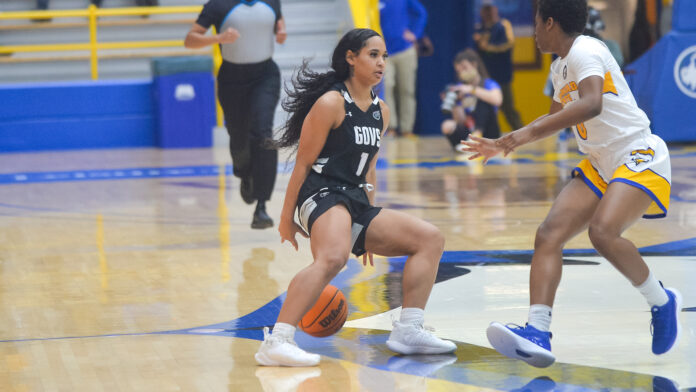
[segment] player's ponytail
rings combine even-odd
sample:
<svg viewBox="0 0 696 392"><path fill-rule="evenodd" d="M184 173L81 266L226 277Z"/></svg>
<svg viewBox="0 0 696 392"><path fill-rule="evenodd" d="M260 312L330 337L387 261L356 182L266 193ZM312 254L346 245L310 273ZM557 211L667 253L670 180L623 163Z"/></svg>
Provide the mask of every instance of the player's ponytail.
<svg viewBox="0 0 696 392"><path fill-rule="evenodd" d="M346 81L351 75L350 66L346 60L346 54L348 50L357 53L365 46L368 39L379 34L372 29L353 29L345 34L338 43L332 55L331 70L325 73L317 73L309 69L308 61L304 60L301 66L291 81L292 88L285 87L287 97L282 103L282 108L289 113L289 118L281 130L281 136L277 143L278 147L292 147L298 143L304 120L314 103L336 83Z"/></svg>

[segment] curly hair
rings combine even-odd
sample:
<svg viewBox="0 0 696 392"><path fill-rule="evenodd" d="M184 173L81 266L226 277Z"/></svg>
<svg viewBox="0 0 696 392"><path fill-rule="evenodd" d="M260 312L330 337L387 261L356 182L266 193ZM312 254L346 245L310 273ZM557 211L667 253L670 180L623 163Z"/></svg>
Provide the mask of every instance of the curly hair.
<svg viewBox="0 0 696 392"><path fill-rule="evenodd" d="M587 0L538 0L538 12L542 20L545 21L549 18L551 18L560 25L563 31L567 34L581 34L585 29L588 17L588 7Z"/></svg>
<svg viewBox="0 0 696 392"><path fill-rule="evenodd" d="M372 29L353 29L345 34L338 43L332 55L331 70L325 73L314 72L309 69L308 61L304 60L300 68L291 81L292 89L286 87L287 98L282 102L282 108L289 113L289 118L281 130L281 135L276 145L280 147L292 147L298 143L304 120L314 103L336 83L346 81L351 75L351 67L346 60L346 54L349 50L357 54L366 44L367 40L375 36L381 36Z"/></svg>

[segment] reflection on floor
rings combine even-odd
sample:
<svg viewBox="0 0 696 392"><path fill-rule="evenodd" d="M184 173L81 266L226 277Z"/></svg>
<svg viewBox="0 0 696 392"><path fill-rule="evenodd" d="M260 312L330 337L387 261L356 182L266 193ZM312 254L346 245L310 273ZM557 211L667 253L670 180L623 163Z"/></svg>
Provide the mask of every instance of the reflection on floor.
<svg viewBox="0 0 696 392"><path fill-rule="evenodd" d="M320 367L308 369L261 368L252 361L263 326L273 325L290 278L312 259L307 240L301 240L299 252L279 243L276 230L250 230L252 208L241 201L225 149L86 151L0 155L0 362L0 390L179 390L288 391L495 390L536 391L619 390L674 391L696 388L696 203L696 147L672 146L673 184L671 206L667 219L639 222L625 234L637 244L653 272L667 285L680 289L684 297L682 340L674 351L658 358L650 353L650 313L642 297L609 263L594 252L585 233L570 241L564 254L564 274L555 305L552 346L558 362L542 370L499 356L485 340L485 327L492 321L524 323L529 299L527 284L534 232L580 156L570 147L546 140L505 159L495 159L485 167L452 154L443 138L384 139L379 162L377 204L421 217L437 225L446 236L446 249L426 312L426 323L436 327L438 335L458 342L455 355L406 357L394 355L384 345L393 318L399 315L404 258L377 258L372 269L353 259L332 283L342 289L350 304L349 322L335 336L319 339L298 332L298 345L324 356ZM268 212L278 216L291 166L281 159L279 180Z"/></svg>

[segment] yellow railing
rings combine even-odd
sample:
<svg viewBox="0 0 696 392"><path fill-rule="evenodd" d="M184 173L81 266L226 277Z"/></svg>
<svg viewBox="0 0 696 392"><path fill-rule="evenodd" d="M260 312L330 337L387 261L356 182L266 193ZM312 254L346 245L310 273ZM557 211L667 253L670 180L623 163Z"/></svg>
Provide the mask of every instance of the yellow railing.
<svg viewBox="0 0 696 392"><path fill-rule="evenodd" d="M91 78L96 81L99 77L98 59L100 59L99 50L156 48L183 48L183 40L135 41L111 42L98 42L97 29L100 22L98 18L102 17L123 16L140 16L160 14L196 14L200 12L202 6L160 7L144 7L104 9L91 5L87 9L81 10L20 11L16 12L6 12L0 13L0 20L8 20L60 18L83 17L87 19L89 31L89 40L85 43L70 43L35 45L18 45L0 46L0 54L72 51L89 51ZM221 63L219 49L215 44L211 53L216 63ZM53 27L61 27L56 22ZM67 23L68 27L75 26Z"/></svg>
<svg viewBox="0 0 696 392"><path fill-rule="evenodd" d="M42 53L76 51L88 51L92 80L97 80L99 76L99 65L100 51L118 49L171 48L183 48L183 40L128 41L116 42L98 42L98 25L114 25L106 21L100 20L101 17L132 16L142 16L162 14L198 14L203 6L173 6L122 8L105 9L90 5L87 9L81 10L18 11L0 13L0 20L42 20L60 18L86 18L89 31L89 42L75 43L45 44L29 45L12 45L0 46L0 54L25 53ZM222 62L220 50L218 45L212 45L211 54L213 58L215 75ZM33 28L44 28L48 26L55 28L80 26L80 24L70 23L52 23L48 25L32 25ZM27 25L0 25L0 29L18 29L27 28ZM46 61L46 58L24 58L19 57L13 62L30 61ZM217 124L222 126L223 118L221 108L217 103ZM68 60L82 58L73 56L66 58L56 58L55 60ZM197 54L201 52L190 51L191 54ZM189 53L177 53L184 56ZM182 30L182 37L186 33ZM213 35L216 30L213 26Z"/></svg>

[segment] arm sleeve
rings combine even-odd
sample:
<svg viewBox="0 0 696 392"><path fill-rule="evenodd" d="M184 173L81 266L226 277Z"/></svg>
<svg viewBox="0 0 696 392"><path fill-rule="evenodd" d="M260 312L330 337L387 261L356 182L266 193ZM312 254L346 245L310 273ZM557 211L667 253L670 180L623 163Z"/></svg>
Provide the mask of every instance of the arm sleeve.
<svg viewBox="0 0 696 392"><path fill-rule="evenodd" d="M273 2L273 4L272 8L273 8L276 14L276 22L277 22L283 17L281 9L281 4L280 0L277 0Z"/></svg>
<svg viewBox="0 0 696 392"><path fill-rule="evenodd" d="M578 84L587 77L594 76L599 76L604 78L605 71L604 62L601 55L602 51L606 51L609 55L607 47L596 42L590 42L590 44L577 48L578 50L573 52L568 59L568 66L575 71Z"/></svg>
<svg viewBox="0 0 696 392"><path fill-rule="evenodd" d="M499 84L492 79L489 78L484 81L484 86L483 84L484 89L488 90L492 90L499 89L501 88Z"/></svg>
<svg viewBox="0 0 696 392"><path fill-rule="evenodd" d="M205 28L209 28L210 26L220 22L219 17L218 19L214 0L209 0L204 6L195 23Z"/></svg>
<svg viewBox="0 0 696 392"><path fill-rule="evenodd" d="M409 30L414 33L417 38L422 38L427 20L427 12L423 6L418 0L408 0L409 26Z"/></svg>

